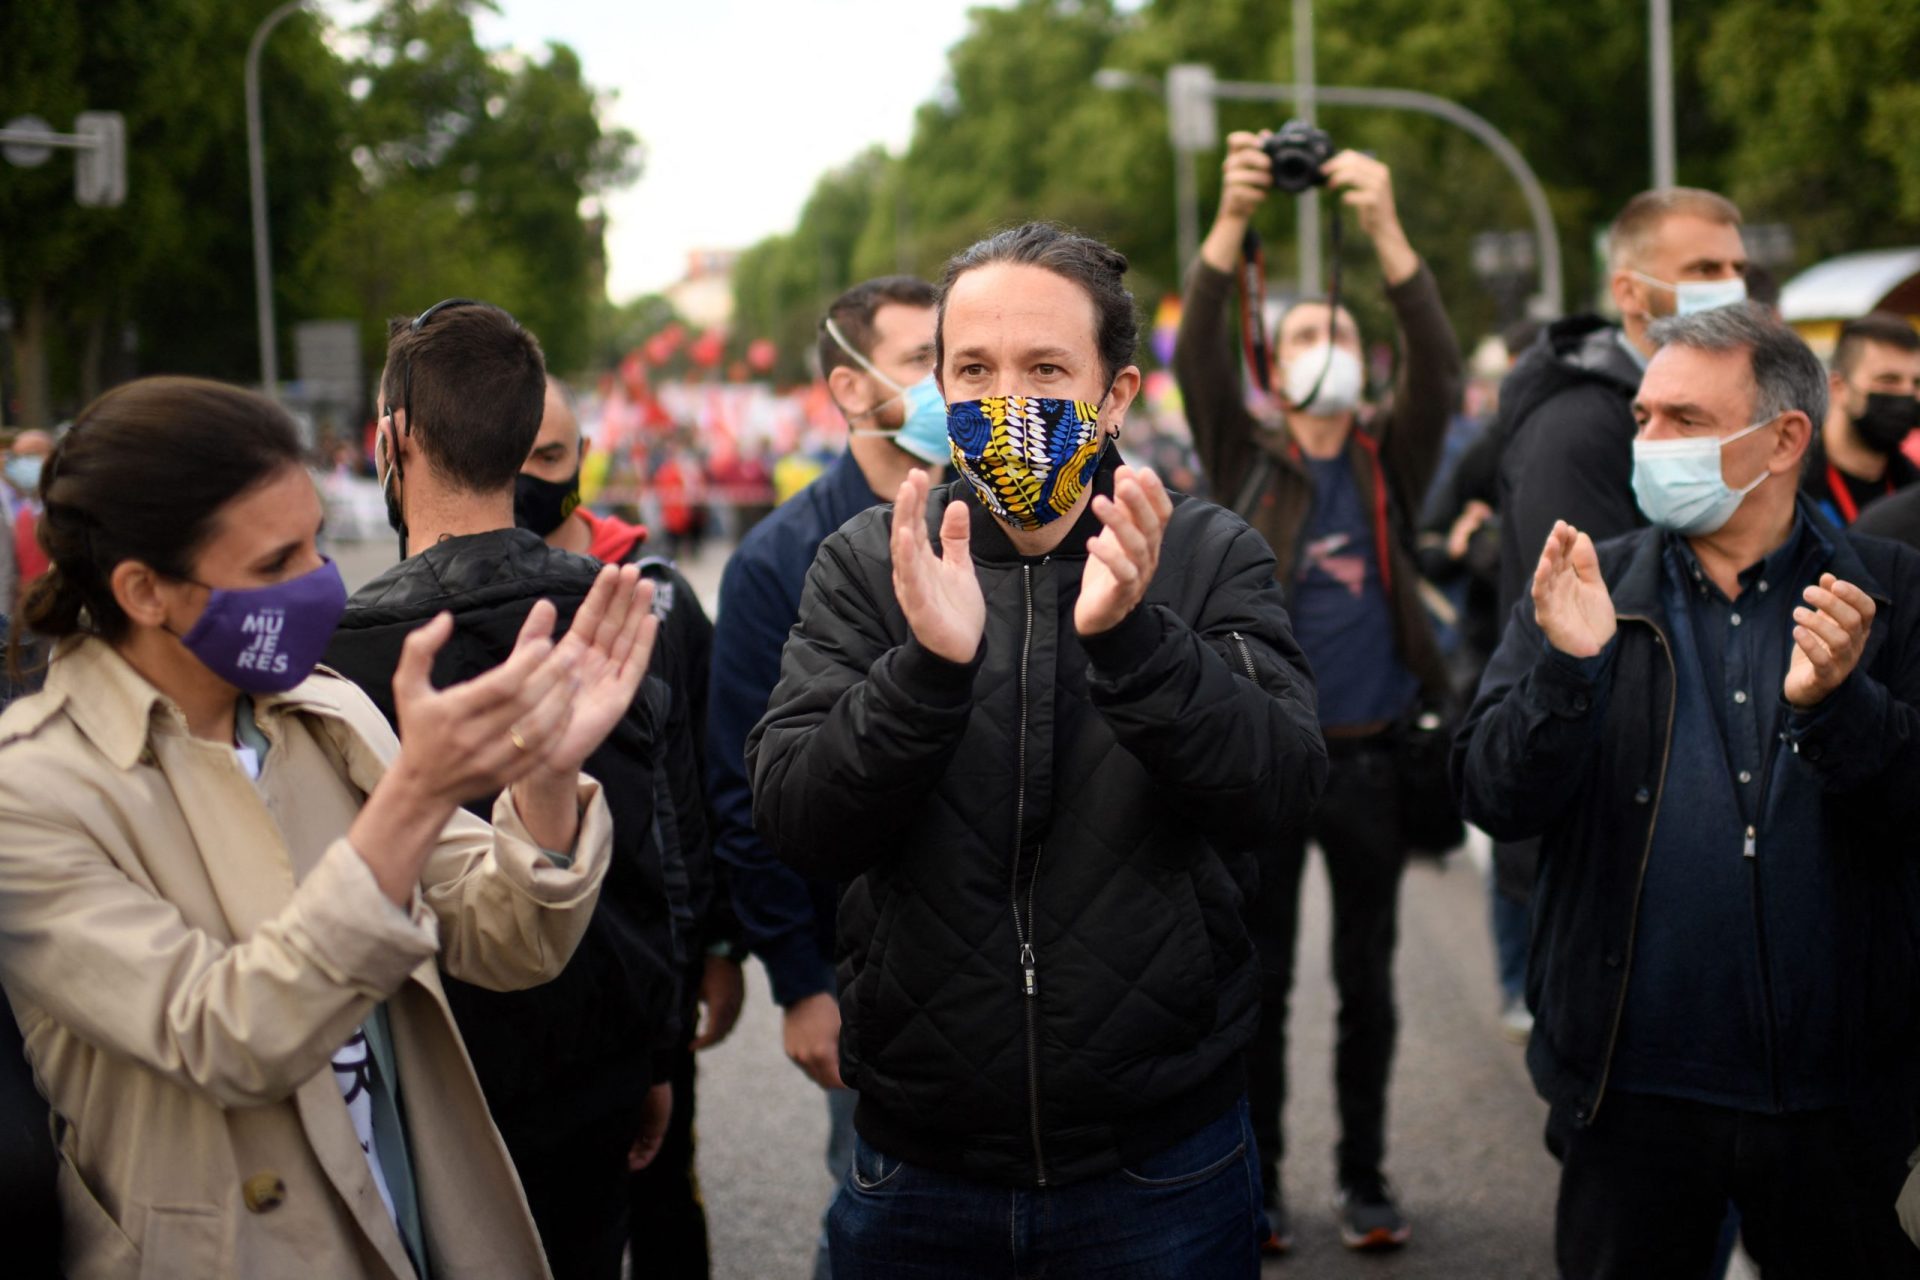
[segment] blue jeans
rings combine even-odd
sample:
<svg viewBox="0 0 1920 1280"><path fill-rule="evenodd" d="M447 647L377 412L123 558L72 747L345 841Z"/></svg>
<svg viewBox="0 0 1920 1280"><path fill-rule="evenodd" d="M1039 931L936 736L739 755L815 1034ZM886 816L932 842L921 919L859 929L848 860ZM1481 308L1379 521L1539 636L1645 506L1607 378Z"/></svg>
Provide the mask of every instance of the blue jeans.
<svg viewBox="0 0 1920 1280"><path fill-rule="evenodd" d="M1510 897L1499 888L1497 875L1488 875L1491 931L1495 947L1497 974L1504 1002L1509 1002L1524 997L1531 921L1530 902Z"/></svg>
<svg viewBox="0 0 1920 1280"><path fill-rule="evenodd" d="M829 1130L826 1151L826 1168L835 1182L844 1182L851 1167L854 1142L853 1116L858 1096L853 1089L834 1089L826 1092L829 1121ZM813 1269L813 1280L833 1280L827 1226L827 1214L823 1212Z"/></svg>
<svg viewBox="0 0 1920 1280"><path fill-rule="evenodd" d="M1245 1101L1171 1147L1104 1177L1060 1188L1014 1190L962 1179L905 1163L856 1140L853 1166L828 1214L834 1280L1008 1280L1044 1274L1048 1280L1099 1276L1117 1280L1252 1280L1259 1275L1258 1241L1264 1233L1256 1150L1246 1106Z"/></svg>

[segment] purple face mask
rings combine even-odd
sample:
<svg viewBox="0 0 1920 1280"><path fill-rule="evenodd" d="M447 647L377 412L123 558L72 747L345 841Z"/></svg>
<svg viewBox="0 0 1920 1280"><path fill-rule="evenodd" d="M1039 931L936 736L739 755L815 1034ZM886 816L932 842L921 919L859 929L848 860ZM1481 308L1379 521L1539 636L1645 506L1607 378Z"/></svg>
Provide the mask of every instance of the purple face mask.
<svg viewBox="0 0 1920 1280"><path fill-rule="evenodd" d="M236 590L214 588L200 617L181 640L187 649L214 674L243 691L262 694L286 692L306 679L320 659L344 611L348 595L336 565L330 559L308 574L270 586Z"/></svg>

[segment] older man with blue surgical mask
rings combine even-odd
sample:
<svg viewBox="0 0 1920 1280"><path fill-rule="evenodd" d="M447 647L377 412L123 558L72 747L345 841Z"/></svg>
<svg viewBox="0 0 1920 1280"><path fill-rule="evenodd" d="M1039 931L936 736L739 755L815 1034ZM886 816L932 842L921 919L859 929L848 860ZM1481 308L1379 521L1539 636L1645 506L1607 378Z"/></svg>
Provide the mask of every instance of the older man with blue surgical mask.
<svg viewBox="0 0 1920 1280"><path fill-rule="evenodd" d="M1566 521L1556 523L1455 747L1455 770L1465 814L1500 839L1542 839L1529 1001L1537 1019L1527 1058L1537 1089L1551 1105L1547 1143L1563 1160L1556 1233L1560 1272L1570 1280L1707 1275L1728 1200L1739 1208L1745 1245L1768 1276L1920 1275L1920 1254L1902 1237L1894 1206L1917 1133L1910 1085L1920 1061L1920 1021L1912 996L1920 955L1911 923L1920 904L1920 865L1908 853L1920 806L1920 554L1842 531L1796 495L1802 461L1827 402L1827 374L1803 342L1752 304L1736 304L1651 325L1652 356L1634 402L1632 488L1652 526L1600 545Z"/></svg>

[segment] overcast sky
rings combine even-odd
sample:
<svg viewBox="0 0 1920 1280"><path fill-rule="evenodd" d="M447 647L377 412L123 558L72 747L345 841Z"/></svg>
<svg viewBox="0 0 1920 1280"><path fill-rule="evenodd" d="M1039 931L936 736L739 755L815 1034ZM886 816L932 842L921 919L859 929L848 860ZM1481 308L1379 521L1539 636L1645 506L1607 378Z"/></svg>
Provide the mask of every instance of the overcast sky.
<svg viewBox="0 0 1920 1280"><path fill-rule="evenodd" d="M610 114L642 138L648 155L642 179L610 202L609 290L617 301L657 289L681 277L689 249L738 248L792 226L818 175L876 142L898 151L910 138L915 108L936 94L945 78L945 53L967 30L967 11L982 0L546 0L498 0L502 13L478 20L481 43L539 53L548 39L568 43L581 55L590 83L619 93Z"/></svg>

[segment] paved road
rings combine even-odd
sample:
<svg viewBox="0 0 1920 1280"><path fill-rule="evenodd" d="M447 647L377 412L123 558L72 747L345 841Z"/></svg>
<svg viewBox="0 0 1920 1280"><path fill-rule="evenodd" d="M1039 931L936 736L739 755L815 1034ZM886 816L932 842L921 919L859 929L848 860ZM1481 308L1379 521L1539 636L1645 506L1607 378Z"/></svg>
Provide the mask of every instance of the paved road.
<svg viewBox="0 0 1920 1280"><path fill-rule="evenodd" d="M1286 1185L1295 1216L1296 1249L1289 1258L1268 1264L1268 1274L1380 1278L1551 1277L1551 1222L1556 1167L1539 1141L1545 1111L1526 1082L1519 1049L1498 1038L1483 923L1483 892L1477 871L1463 856L1444 867L1416 865L1407 876L1398 966L1404 1030L1392 1099L1390 1168L1415 1229L1414 1245L1393 1258L1348 1256L1338 1243L1331 1206L1334 1129L1330 1072L1334 1002L1326 957L1327 885L1317 871L1309 878L1291 1060L1295 1083ZM711 1218L716 1277L761 1280L807 1276L814 1219L832 1189L819 1161L826 1123L817 1091L780 1055L778 1019L756 965L750 979L749 1005L733 1037L701 1060L700 1169Z"/></svg>
<svg viewBox="0 0 1920 1280"><path fill-rule="evenodd" d="M1443 865L1419 863L1407 875L1403 897L1398 975L1403 1027L1391 1104L1389 1169L1415 1228L1414 1244L1394 1257L1352 1257L1338 1243L1332 1211L1334 1119L1330 1072L1334 1000L1327 960L1327 892L1317 861L1309 876L1293 1021L1291 1131L1286 1187L1295 1218L1296 1250L1289 1258L1267 1264L1267 1274L1381 1280L1550 1277L1552 1197L1558 1170L1540 1142L1544 1111L1526 1080L1520 1050L1498 1037L1481 874L1465 854ZM780 1052L778 1017L757 964L749 966L749 1002L734 1036L701 1059L700 1160L718 1280L800 1280L808 1275L818 1216L833 1188L821 1164L826 1120L820 1094ZM391 561L393 552L384 544L344 545L335 551L350 583L357 585ZM715 545L684 568L711 610L726 549Z"/></svg>

